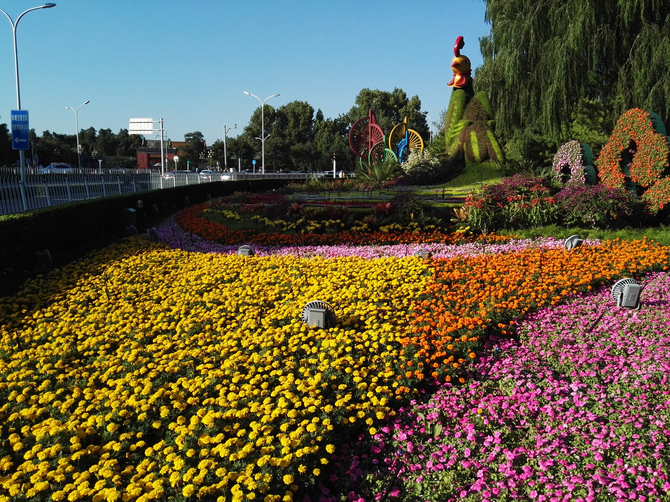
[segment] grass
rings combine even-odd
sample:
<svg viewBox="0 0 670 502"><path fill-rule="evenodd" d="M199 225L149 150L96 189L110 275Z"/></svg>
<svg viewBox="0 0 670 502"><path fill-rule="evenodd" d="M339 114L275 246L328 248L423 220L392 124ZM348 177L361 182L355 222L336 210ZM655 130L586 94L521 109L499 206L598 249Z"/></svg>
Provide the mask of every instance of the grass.
<svg viewBox="0 0 670 502"><path fill-rule="evenodd" d="M582 238L606 240L620 239L623 240L640 240L646 237L659 243L666 246L670 246L670 228L663 226L659 227L639 228L629 228L613 230L602 229L566 228L555 225L541 227L519 230L503 230L495 232L502 235L515 235L521 238L533 238L545 236L549 236L564 239L572 235L577 234Z"/></svg>
<svg viewBox="0 0 670 502"><path fill-rule="evenodd" d="M499 169L490 166L486 164L474 164L465 167L463 171L457 176L449 181L416 190L415 193L420 196L432 195L435 191L444 189L449 195L462 195L478 188L483 184L490 184L499 182L501 179L501 173Z"/></svg>

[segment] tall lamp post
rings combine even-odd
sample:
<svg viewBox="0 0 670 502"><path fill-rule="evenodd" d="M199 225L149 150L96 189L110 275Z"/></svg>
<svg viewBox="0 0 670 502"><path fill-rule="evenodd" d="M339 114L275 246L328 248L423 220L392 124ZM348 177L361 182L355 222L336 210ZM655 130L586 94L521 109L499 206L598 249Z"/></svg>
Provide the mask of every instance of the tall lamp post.
<svg viewBox="0 0 670 502"><path fill-rule="evenodd" d="M227 128L224 124L223 128L224 136L223 135L224 151L224 167L226 172L228 171L227 164L226 138L227 134L228 131L236 129L237 125L235 124L233 128Z"/></svg>
<svg viewBox="0 0 670 502"><path fill-rule="evenodd" d="M78 156L78 167L80 171L81 169L80 146L79 141L79 135L78 116L78 112L81 107L91 102L88 100L75 109L66 106L65 108L73 111L75 115L76 131L77 152Z"/></svg>
<svg viewBox="0 0 670 502"><path fill-rule="evenodd" d="M16 99L17 101L17 110L21 110L18 58L17 43L16 30L19 22L24 15L31 11L35 10L55 7L56 3L47 3L40 6L34 7L24 11L17 18L15 22L12 19L2 8L0 10L7 18L12 26L15 67ZM25 184L25 159L24 150L19 150L20 160L20 167L21 181Z"/></svg>
<svg viewBox="0 0 670 502"><path fill-rule="evenodd" d="M264 143L266 139L270 137L270 134L266 137L264 134L264 105L267 100L271 98L279 96L279 94L275 94L267 97L263 102L259 97L246 91L243 91L244 94L257 98L261 102L262 120L262 126L261 137L255 139L260 139L262 144L262 173L265 174L264 149Z"/></svg>
<svg viewBox="0 0 670 502"><path fill-rule="evenodd" d="M421 114L427 117L428 121L429 131L429 142L432 143L432 121L429 116L427 112L418 112Z"/></svg>

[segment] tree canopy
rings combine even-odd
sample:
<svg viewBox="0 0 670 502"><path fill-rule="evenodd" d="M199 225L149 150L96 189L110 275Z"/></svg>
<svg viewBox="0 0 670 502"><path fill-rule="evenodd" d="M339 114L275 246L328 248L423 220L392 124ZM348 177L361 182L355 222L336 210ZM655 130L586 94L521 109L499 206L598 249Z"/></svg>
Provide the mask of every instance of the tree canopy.
<svg viewBox="0 0 670 502"><path fill-rule="evenodd" d="M576 107L582 101L580 111L589 106L604 114L597 128L602 128L603 121L610 129L620 114L628 108L637 107L656 112L666 121L670 116L670 3L666 0L486 0L486 20L492 24L490 34L479 41L484 63L475 73L475 88L488 92L493 106L498 132L505 140L538 134L556 142L568 141Z"/></svg>
<svg viewBox="0 0 670 502"><path fill-rule="evenodd" d="M352 123L368 114L368 110L372 110L375 115L378 124L386 135L390 134L392 128L403 121L406 116L408 120L408 127L418 132L426 141L429 136L429 131L425 115L421 115L421 101L418 96L408 97L402 89L396 88L391 92L378 90L372 90L365 88L356 97L355 104L350 110L347 115L348 120Z"/></svg>

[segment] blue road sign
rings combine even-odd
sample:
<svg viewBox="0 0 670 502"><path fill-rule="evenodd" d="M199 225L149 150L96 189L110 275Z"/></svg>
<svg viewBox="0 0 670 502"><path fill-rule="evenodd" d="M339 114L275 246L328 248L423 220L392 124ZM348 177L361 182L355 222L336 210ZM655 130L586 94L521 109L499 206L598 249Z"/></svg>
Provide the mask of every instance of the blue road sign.
<svg viewBox="0 0 670 502"><path fill-rule="evenodd" d="M256 161L254 158L252 161L252 165L256 166L254 165L256 165Z"/></svg>
<svg viewBox="0 0 670 502"><path fill-rule="evenodd" d="M15 150L29 150L29 119L27 110L11 110L11 117L12 148Z"/></svg>

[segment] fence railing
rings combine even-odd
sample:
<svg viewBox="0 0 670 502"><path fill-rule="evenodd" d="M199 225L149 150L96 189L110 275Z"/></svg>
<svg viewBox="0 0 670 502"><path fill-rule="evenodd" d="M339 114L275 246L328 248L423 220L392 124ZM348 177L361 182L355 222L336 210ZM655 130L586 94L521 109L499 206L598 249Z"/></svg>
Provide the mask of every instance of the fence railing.
<svg viewBox="0 0 670 502"><path fill-rule="evenodd" d="M163 177L160 173L139 171L117 174L113 173L99 174L93 170L87 173L73 173L25 174L25 181L21 181L21 175L4 168L0 173L0 215L12 214L71 202L144 191L220 181L264 179L304 179L310 175L299 173L271 173L263 174L241 173L215 173L205 176L195 173L173 175L169 173Z"/></svg>

